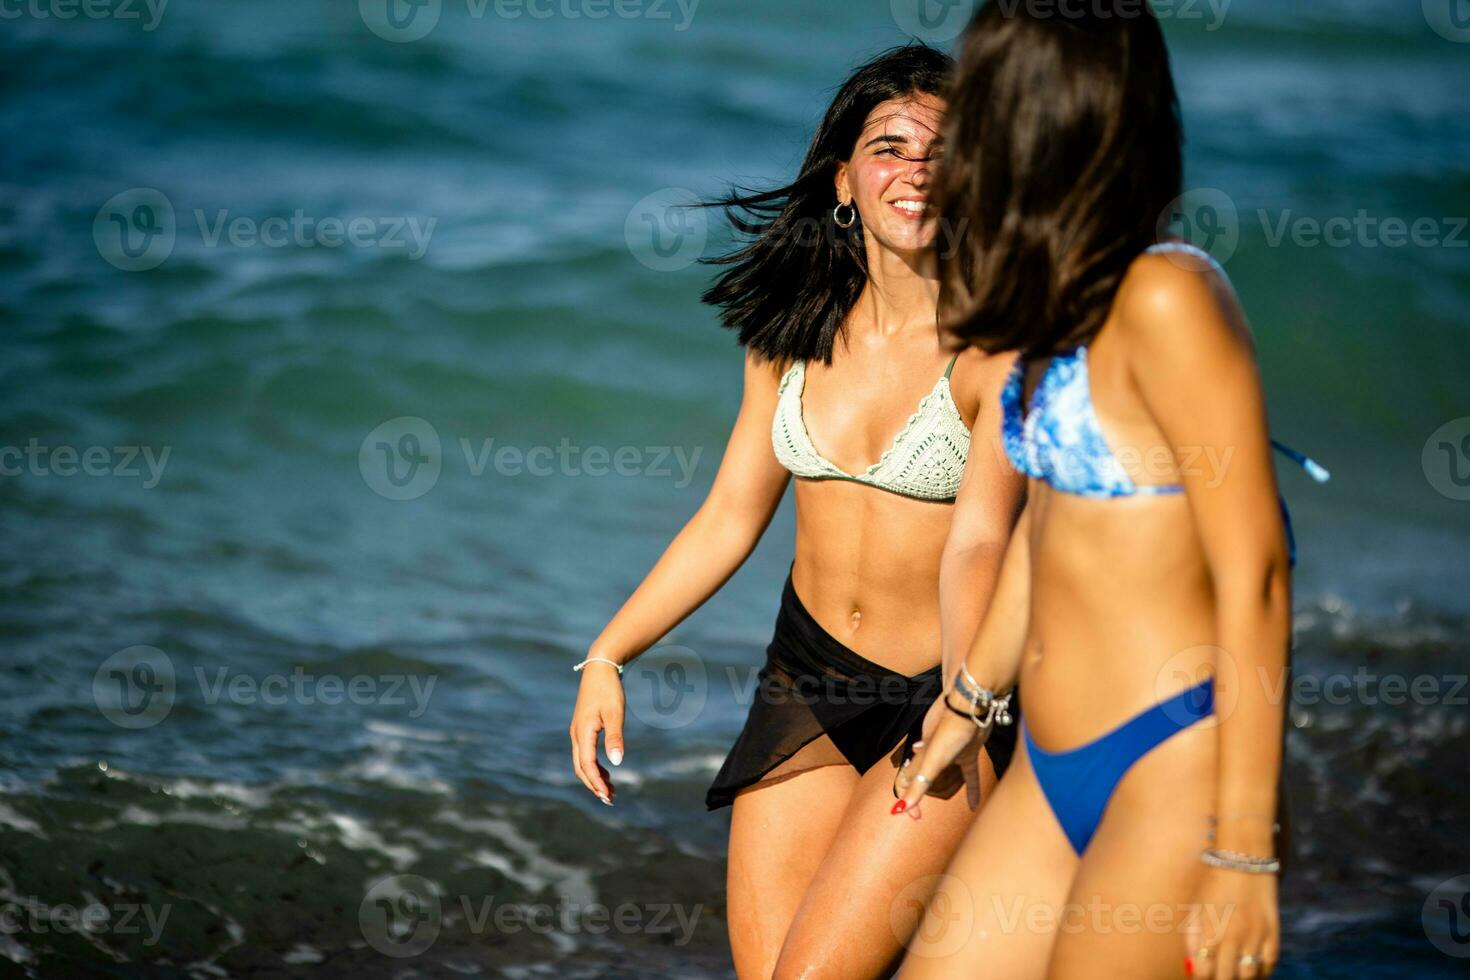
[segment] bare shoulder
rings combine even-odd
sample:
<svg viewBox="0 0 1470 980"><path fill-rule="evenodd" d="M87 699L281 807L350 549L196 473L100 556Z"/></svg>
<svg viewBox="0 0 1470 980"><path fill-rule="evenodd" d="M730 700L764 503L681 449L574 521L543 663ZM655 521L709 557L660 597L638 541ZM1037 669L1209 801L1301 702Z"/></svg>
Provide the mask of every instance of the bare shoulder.
<svg viewBox="0 0 1470 980"><path fill-rule="evenodd" d="M976 416L984 406L995 403L1017 360L1018 353L1010 351L990 354L978 348L969 347L959 355L952 377L956 380L955 391L957 402L963 406L966 416Z"/></svg>
<svg viewBox="0 0 1470 980"><path fill-rule="evenodd" d="M1224 349L1253 350L1250 330L1230 282L1220 269L1204 258L1185 253L1149 253L1134 260L1119 289L1112 318L1119 336L1130 350L1175 355L1220 351Z"/></svg>
<svg viewBox="0 0 1470 980"><path fill-rule="evenodd" d="M744 361L744 382L747 393L775 392L779 386L780 380L791 366L790 362L771 358L752 350L746 350Z"/></svg>

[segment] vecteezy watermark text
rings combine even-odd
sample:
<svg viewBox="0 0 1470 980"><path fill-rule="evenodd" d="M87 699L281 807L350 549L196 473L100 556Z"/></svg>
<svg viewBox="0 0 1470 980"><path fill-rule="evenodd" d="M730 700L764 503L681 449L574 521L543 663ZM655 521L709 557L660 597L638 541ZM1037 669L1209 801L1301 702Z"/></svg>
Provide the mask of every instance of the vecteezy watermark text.
<svg viewBox="0 0 1470 980"><path fill-rule="evenodd" d="M367 891L358 909L359 928L370 947L385 955L399 959L419 955L431 948L447 922L460 923L474 936L513 935L527 932L543 936L637 934L672 937L671 944L680 948L689 944L704 910L703 904L625 902L612 905L560 895L552 902L506 902L494 896L445 896L436 884L416 875L402 874L380 879Z"/></svg>
<svg viewBox="0 0 1470 980"><path fill-rule="evenodd" d="M700 905L689 906L673 903L638 904L625 902L612 907L596 902L578 903L562 895L553 903L497 903L494 895L473 902L466 895L461 902L470 930L478 935L492 931L499 934L512 934L523 932L546 935L556 932L567 934L585 933L593 935L618 934L676 935L671 945L682 947L688 944L704 908Z"/></svg>
<svg viewBox="0 0 1470 980"><path fill-rule="evenodd" d="M493 438L484 438L476 447L470 440L461 438L459 442L469 473L481 477L491 466L497 475L513 477L523 475L538 477L563 476L605 476L675 478L674 487L681 489L689 485L702 453L702 447L694 447L691 453L681 446L618 447L614 449L602 446L577 446L565 437L555 446L543 445L528 447L503 444L497 447Z"/></svg>
<svg viewBox="0 0 1470 980"><path fill-rule="evenodd" d="M1414 216L1376 214L1363 207L1350 214L1307 215L1290 208L1276 210L1257 208L1252 216L1267 247L1274 249L1291 246L1301 249L1470 249L1470 216ZM1160 241L1178 237L1206 252L1222 265L1228 262L1240 245L1251 218L1243 217L1231 195L1218 188L1196 188L1178 197L1159 217L1157 225ZM1187 252L1170 256L1190 268L1199 261Z"/></svg>
<svg viewBox="0 0 1470 980"><path fill-rule="evenodd" d="M1273 216L1266 208L1256 211L1267 243L1272 248L1280 247L1287 239L1298 248L1407 248L1470 248L1470 235L1466 234L1470 217L1419 217L1412 220L1396 216L1377 216L1362 208L1352 216L1343 215L1321 218L1296 215L1291 208Z"/></svg>
<svg viewBox="0 0 1470 980"><path fill-rule="evenodd" d="M1400 707L1411 703L1423 707L1441 705L1460 707L1470 706L1470 675L1451 675L1379 673L1360 666L1353 674L1337 673L1324 675L1302 674L1292 676L1289 688L1284 674L1274 677L1263 668L1257 668L1258 681L1272 704L1282 704L1289 697L1292 704L1305 707L1323 704L1340 707L1350 705Z"/></svg>
<svg viewBox="0 0 1470 980"><path fill-rule="evenodd" d="M49 446L32 436L24 446L0 446L0 477L16 477L24 475L39 477L70 477L80 475L94 477L143 478L142 487L151 490L160 483L172 451L171 445L156 449L150 446L98 446L78 447L69 445ZM139 468L140 461L147 470Z"/></svg>
<svg viewBox="0 0 1470 980"><path fill-rule="evenodd" d="M1160 20L1205 21L1207 30L1213 32L1222 26L1233 0L993 0L1009 18L1023 10L1031 17L1039 19L1053 18L1067 20L1075 20L1087 17L1127 20L1137 19L1151 14Z"/></svg>
<svg viewBox="0 0 1470 980"><path fill-rule="evenodd" d="M540 21L557 20L579 20L600 21L608 19L662 21L673 22L676 33L689 30L701 0L464 0L465 13L471 21L480 21L489 17L509 21L525 19ZM436 29L445 8L445 0L359 0L359 13L366 27L381 39L396 43L406 43L422 40Z"/></svg>
<svg viewBox="0 0 1470 980"><path fill-rule="evenodd" d="M687 487L692 481L704 447L578 445L565 436L558 443L526 446L499 442L492 436L477 441L462 437L456 441L466 470L472 477L481 478L489 472L508 478L586 477L638 477L673 480L677 490ZM374 428L359 446L359 470L368 488L390 500L412 500L427 494L436 485L444 466L444 449L436 427L420 417L396 417Z"/></svg>
<svg viewBox="0 0 1470 980"><path fill-rule="evenodd" d="M211 669L196 665L192 672L200 702L211 707L223 703L239 706L322 705L330 707L346 704L361 706L409 707L408 716L415 719L424 715L438 679L435 675L396 673L346 675L328 672L309 672L299 665L286 672L252 675L223 666ZM151 727L165 719L178 699L180 683L171 657L155 647L140 645L121 650L104 660L93 676L93 700L101 714L117 726L132 730Z"/></svg>
<svg viewBox="0 0 1470 980"><path fill-rule="evenodd" d="M153 946L158 943L172 909L171 905L154 906L146 903L103 903L94 901L80 907L69 903L49 903L34 896L26 900L8 899L0 902L0 935L33 934L76 934L122 936L142 936L143 946Z"/></svg>
<svg viewBox="0 0 1470 980"><path fill-rule="evenodd" d="M265 247L269 248L314 247L401 250L411 259L419 259L426 253L438 218L422 219L410 216L373 217L361 216L346 218L333 216L315 217L298 208L289 217L277 216L260 219L244 216L231 216L227 209L219 209L210 214L197 208L192 213L206 247L217 247L222 240L237 248Z"/></svg>
<svg viewBox="0 0 1470 980"><path fill-rule="evenodd" d="M143 32L153 32L159 25L170 0L0 0L0 20L17 20L22 18L69 21L80 18L90 20L114 20L124 22L138 21Z"/></svg>
<svg viewBox="0 0 1470 980"><path fill-rule="evenodd" d="M1156 935L1183 934L1197 927L1207 937L1223 936L1235 906L1155 903L1147 904L1107 902L1096 895L1084 902L1074 901L1057 906L1017 896L1010 899L992 896L995 923L1003 933L1076 934L1083 933L1133 935L1145 933Z"/></svg>
<svg viewBox="0 0 1470 980"><path fill-rule="evenodd" d="M415 261L427 252L438 218L411 216L313 215L298 207L287 214L262 217L237 214L226 208L192 208L193 228L204 248L265 249L310 248L396 251ZM170 197L155 188L139 187L119 192L102 205L93 221L93 239L98 252L109 264L128 272L148 271L162 265L172 254L180 234L190 228L180 224Z"/></svg>
<svg viewBox="0 0 1470 980"><path fill-rule="evenodd" d="M1032 18L1074 20L1087 16L1101 18L1136 19L1152 11L1157 18L1185 21L1204 21L1206 30L1213 33L1222 26L1233 0L993 0L1005 15L1012 18L1023 11ZM904 33L932 44L946 44L958 37L981 4L981 0L889 0L893 20Z"/></svg>

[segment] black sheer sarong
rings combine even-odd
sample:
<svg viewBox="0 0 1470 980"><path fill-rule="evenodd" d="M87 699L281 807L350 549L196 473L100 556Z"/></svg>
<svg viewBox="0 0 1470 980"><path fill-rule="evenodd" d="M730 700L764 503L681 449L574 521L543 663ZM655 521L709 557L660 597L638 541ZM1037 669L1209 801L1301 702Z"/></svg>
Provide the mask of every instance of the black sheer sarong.
<svg viewBox="0 0 1470 980"><path fill-rule="evenodd" d="M939 667L908 678L858 655L824 630L803 606L788 575L766 662L758 677L752 708L742 731L706 796L706 805L711 811L731 804L739 791L763 781L812 743L825 735L834 751L816 765L845 762L862 774L888 755L896 766L911 752L912 744L920 738L923 718L942 688ZM986 747L998 774L1003 772L1015 748L1015 726L995 729Z"/></svg>

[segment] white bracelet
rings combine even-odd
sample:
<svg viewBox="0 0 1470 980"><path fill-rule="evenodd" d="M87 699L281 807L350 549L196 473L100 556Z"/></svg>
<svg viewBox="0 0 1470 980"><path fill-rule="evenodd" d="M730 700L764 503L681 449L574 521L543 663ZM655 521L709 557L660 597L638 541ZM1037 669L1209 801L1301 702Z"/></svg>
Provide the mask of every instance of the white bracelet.
<svg viewBox="0 0 1470 980"><path fill-rule="evenodd" d="M624 669L623 665L609 659L600 657L590 657L571 668L576 672L582 671L584 667L591 663L605 663L615 667L619 675L623 675Z"/></svg>
<svg viewBox="0 0 1470 980"><path fill-rule="evenodd" d="M1277 857L1261 857L1215 848L1204 850L1201 854L1201 860L1207 865L1216 868L1258 875L1278 875L1282 865Z"/></svg>

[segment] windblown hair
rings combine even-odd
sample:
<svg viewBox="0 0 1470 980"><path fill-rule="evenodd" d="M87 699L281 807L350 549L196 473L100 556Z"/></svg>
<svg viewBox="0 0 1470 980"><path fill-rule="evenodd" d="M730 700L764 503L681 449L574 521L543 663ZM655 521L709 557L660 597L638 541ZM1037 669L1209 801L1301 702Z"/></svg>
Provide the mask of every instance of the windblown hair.
<svg viewBox="0 0 1470 980"><path fill-rule="evenodd" d="M946 152L931 192L942 226L964 230L951 248L938 254L942 325L951 339L991 352L1017 350L1028 358L1046 357L1088 342L1102 328L1130 262L1158 238L1181 191L1183 132L1168 53L1160 26L1149 7L1121 0L1062 13L1054 3L1033 11L1032 0L992 0L967 26L944 129Z"/></svg>
<svg viewBox="0 0 1470 980"><path fill-rule="evenodd" d="M723 208L733 228L745 238L733 253L708 261L729 267L703 295L704 302L721 308L723 325L738 330L740 343L771 361L810 360L831 361L835 341L868 280L861 222L845 230L836 224L832 210L838 205L833 182L839 162L849 160L871 112L883 102L919 94L943 95L955 62L948 55L918 43L890 50L858 68L841 87L818 128L796 179L789 185L765 192L732 191L730 196L707 206Z"/></svg>

